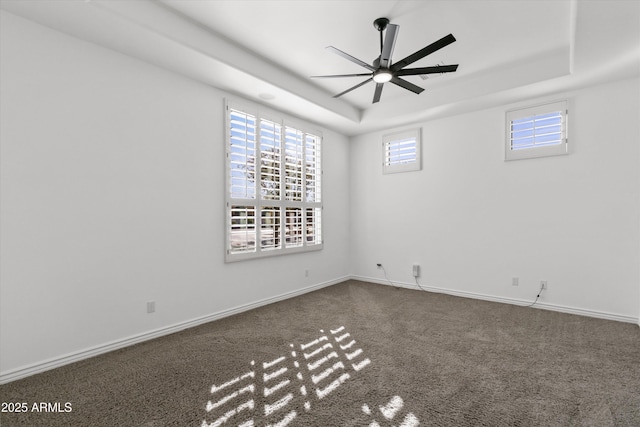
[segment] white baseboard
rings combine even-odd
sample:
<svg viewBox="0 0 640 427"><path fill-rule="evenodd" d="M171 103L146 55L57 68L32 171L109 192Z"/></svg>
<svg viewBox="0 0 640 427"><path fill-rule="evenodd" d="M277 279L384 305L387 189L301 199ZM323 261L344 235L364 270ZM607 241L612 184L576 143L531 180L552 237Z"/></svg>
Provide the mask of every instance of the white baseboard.
<svg viewBox="0 0 640 427"><path fill-rule="evenodd" d="M416 290L425 290L431 292L440 293L468 298L524 306L530 305L532 301L474 293L473 292L461 291L424 285L417 286L415 283L405 283L394 281L390 283L388 280L362 276L352 275L350 279L391 286L399 287ZM584 309L561 305L538 302L531 308L536 308L565 313L617 321L627 323L633 323L640 326L640 318L593 310Z"/></svg>
<svg viewBox="0 0 640 427"><path fill-rule="evenodd" d="M350 279L390 286L400 287L415 290L421 290L416 284L388 281L377 278L354 275L350 275L265 299L176 324L100 345L8 371L0 373L0 384L3 384L53 369L102 354L163 336L273 303L294 297L340 283ZM640 327L640 318L604 312L538 302L534 307L554 311L585 316L636 324ZM448 289L425 285L421 285L421 289L426 291L482 300L523 306L532 303L529 301Z"/></svg>
<svg viewBox="0 0 640 427"><path fill-rule="evenodd" d="M33 364L25 366L12 370L0 373L0 384L3 384L53 369L102 354L160 337L216 320L280 301L291 298L351 279L347 276L304 288L233 308L190 320L111 342Z"/></svg>

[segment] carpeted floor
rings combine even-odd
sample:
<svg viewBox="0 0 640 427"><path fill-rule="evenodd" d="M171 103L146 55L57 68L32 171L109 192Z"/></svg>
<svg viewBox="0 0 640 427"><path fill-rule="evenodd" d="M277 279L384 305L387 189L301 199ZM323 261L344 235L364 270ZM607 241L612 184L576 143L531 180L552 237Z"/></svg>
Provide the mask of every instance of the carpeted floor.
<svg viewBox="0 0 640 427"><path fill-rule="evenodd" d="M28 403L27 413L0 413L1 426L281 426L301 427L390 426L640 426L640 327L629 324L354 281L349 281L328 288L0 386L1 402ZM33 411L33 403L45 402L57 412Z"/></svg>

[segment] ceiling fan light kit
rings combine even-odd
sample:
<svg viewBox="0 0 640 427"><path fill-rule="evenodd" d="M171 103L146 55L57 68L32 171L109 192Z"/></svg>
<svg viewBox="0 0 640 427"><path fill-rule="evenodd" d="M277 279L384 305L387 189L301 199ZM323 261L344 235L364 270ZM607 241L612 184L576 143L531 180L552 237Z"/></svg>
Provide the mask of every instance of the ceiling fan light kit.
<svg viewBox="0 0 640 427"><path fill-rule="evenodd" d="M374 27L380 32L380 56L374 60L372 66L332 46L328 46L327 49L358 65L370 71L365 73L316 76L310 76L315 78L369 77L368 79L334 96L335 99L372 81L377 84L374 92L373 103L379 103L384 83L390 82L419 95L424 89L400 77L401 76L421 75L455 72L459 65L439 65L428 67L413 68L407 69L405 67L456 41L455 37L450 34L395 63L391 61L399 26L390 23L388 18L378 18L373 23Z"/></svg>
<svg viewBox="0 0 640 427"><path fill-rule="evenodd" d="M380 68L373 73L373 80L377 83L382 83L389 82L393 78L393 74L388 69L384 69Z"/></svg>

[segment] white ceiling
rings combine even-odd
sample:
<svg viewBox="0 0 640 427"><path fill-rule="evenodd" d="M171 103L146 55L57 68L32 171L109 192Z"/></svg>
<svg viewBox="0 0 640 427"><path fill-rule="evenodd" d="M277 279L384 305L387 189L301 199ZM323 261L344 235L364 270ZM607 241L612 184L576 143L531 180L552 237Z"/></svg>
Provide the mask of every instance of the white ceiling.
<svg viewBox="0 0 640 427"><path fill-rule="evenodd" d="M360 73L368 71L324 49L327 45L332 45L370 64L380 53L379 34L372 24L376 18L387 17L400 27L394 58L399 60L450 33L457 38L457 42L411 65L411 67L428 66L444 63L461 63L457 75L439 76L426 82L419 77L405 78L427 89L503 65L563 49L568 49L570 38L568 24L570 20L570 4L564 1L550 2L544 7L540 7L540 2L508 1L247 1L215 1L211 2L164 0L165 4L271 61L284 67L303 78L313 75L340 73ZM366 78L311 80L331 94L339 93ZM374 90L371 84L344 96L346 100L362 109L370 107ZM394 85L387 85L383 91L385 100L416 96ZM523 31L522 27L530 21L540 22L534 31Z"/></svg>
<svg viewBox="0 0 640 427"><path fill-rule="evenodd" d="M541 96L606 81L640 74L640 0L510 0L438 0L420 1L398 0L315 1L133 0L78 0L38 1L1 0L3 9L87 40L155 64L219 88L263 103L350 135L483 107L513 102L527 96ZM371 104L375 84L370 83L336 99L335 95L367 78L309 79L311 75L358 73L367 71L324 48L332 45L368 63L379 55L379 35L372 22L379 17L388 17L399 29L393 60L397 61L450 33L456 37L456 42L413 64L408 68L445 64L459 64L458 72L431 76L424 81L419 75L405 78L426 90L418 95L389 83L385 85L380 103Z"/></svg>

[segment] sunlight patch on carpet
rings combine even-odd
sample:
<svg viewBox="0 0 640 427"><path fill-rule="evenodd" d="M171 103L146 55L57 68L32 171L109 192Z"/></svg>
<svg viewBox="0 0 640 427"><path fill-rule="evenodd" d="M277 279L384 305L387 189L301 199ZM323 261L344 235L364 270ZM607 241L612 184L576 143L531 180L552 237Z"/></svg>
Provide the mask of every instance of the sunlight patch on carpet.
<svg viewBox="0 0 640 427"><path fill-rule="evenodd" d="M211 398L205 406L208 420L202 421L201 427L220 427L224 425L246 427L284 427L295 423L298 413L294 408L303 407L305 412L312 412L314 405L321 405L323 400L364 368L371 364L371 360L365 356L362 348L358 348L356 340L342 326L334 330L329 328L329 334L320 329L321 336L296 345L290 344L290 351L274 359L258 362L251 360L249 370L227 381L211 387ZM379 406L375 414L366 404L362 406L362 411L370 418L369 427L381 427L380 422L394 422L397 427L417 427L420 421L410 412L403 417L396 416L403 411L404 401L398 396L394 396L387 404ZM402 419L402 423L398 425L396 420Z"/></svg>
<svg viewBox="0 0 640 427"><path fill-rule="evenodd" d="M379 407L379 411L385 420L391 423L404 408L404 402L400 396L394 396L387 404ZM398 427L419 427L419 419L412 413L407 413L402 420ZM377 419L376 421L377 414L374 415L368 404L364 404L362 407L362 412L374 418L367 427L383 427Z"/></svg>

